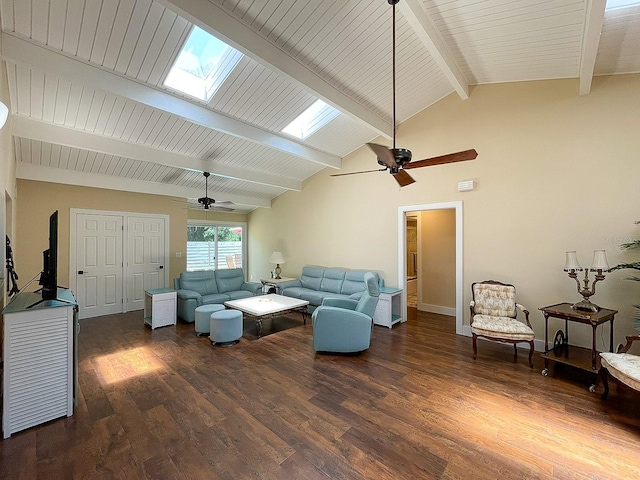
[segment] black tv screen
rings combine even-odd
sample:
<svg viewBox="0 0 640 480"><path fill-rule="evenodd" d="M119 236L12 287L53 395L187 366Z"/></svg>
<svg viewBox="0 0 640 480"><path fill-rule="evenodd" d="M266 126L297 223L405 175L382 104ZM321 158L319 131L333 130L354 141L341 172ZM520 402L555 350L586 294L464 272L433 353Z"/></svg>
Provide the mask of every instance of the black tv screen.
<svg viewBox="0 0 640 480"><path fill-rule="evenodd" d="M41 286L42 300L51 300L57 298L57 268L58 224L58 212L57 210L50 216L49 223L49 248L43 252L43 268L39 283Z"/></svg>

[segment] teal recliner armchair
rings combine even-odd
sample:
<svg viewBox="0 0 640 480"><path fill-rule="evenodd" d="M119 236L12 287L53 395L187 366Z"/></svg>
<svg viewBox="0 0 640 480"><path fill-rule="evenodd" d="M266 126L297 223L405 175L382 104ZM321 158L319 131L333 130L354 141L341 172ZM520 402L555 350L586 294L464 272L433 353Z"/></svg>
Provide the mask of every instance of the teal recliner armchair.
<svg viewBox="0 0 640 480"><path fill-rule="evenodd" d="M312 314L313 334L313 342L315 351L344 353L360 352L369 348L373 323L372 319L378 302L380 292L376 276L368 271L363 278L367 288L359 300L340 298L325 298L320 306Z"/></svg>

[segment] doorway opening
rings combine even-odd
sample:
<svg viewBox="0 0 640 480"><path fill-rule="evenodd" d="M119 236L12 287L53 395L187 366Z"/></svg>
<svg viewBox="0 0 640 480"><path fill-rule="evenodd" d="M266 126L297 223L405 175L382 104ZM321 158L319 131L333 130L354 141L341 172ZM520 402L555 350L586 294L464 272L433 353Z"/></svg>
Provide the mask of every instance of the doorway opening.
<svg viewBox="0 0 640 480"><path fill-rule="evenodd" d="M446 314L455 315L456 321L456 334L463 334L463 310L462 306L463 296L462 292L463 286L463 267L462 262L463 256L462 227L462 201L404 206L398 208L398 243L399 247L398 268L398 279L406 285L403 292L405 309L407 308L409 291L412 287L410 277L411 269L414 264L414 259L411 250L411 244L408 237L413 234L411 228L414 216L416 220L416 238L420 232L420 225L417 221L420 212L429 212L437 210L451 210L455 212L455 308L441 311ZM415 265L416 269L416 287L419 293L422 284L420 273L420 254L416 245Z"/></svg>
<svg viewBox="0 0 640 480"><path fill-rule="evenodd" d="M418 308L418 294L419 252L419 244L418 225L420 212L407 212L406 217L406 281L407 307Z"/></svg>

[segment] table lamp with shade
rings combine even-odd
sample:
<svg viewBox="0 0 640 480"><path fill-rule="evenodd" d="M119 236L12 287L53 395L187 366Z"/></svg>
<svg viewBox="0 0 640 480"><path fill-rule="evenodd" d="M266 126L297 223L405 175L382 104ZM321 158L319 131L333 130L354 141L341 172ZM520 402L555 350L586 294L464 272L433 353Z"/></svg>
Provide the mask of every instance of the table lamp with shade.
<svg viewBox="0 0 640 480"><path fill-rule="evenodd" d="M9 114L9 112L8 108L4 103L0 101L0 129L2 129L5 124Z"/></svg>
<svg viewBox="0 0 640 480"><path fill-rule="evenodd" d="M606 273L610 270L604 250L595 250L591 268L583 269L578 262L576 251L567 251L564 271L568 273L569 277L575 279L577 284L578 293L583 296L583 300L573 305L573 309L595 312L599 311L600 307L594 304L590 301L590 297L595 294L595 284L599 281L604 280ZM577 272L585 270L584 284L584 288L581 288L580 282L577 277ZM589 288L588 271L595 272L595 278L592 283L590 290Z"/></svg>
<svg viewBox="0 0 640 480"><path fill-rule="evenodd" d="M286 262L281 252L277 251L274 251L271 256L269 260L270 263L274 263L276 264L275 273L275 279L281 279L280 274L282 270L281 269L280 264L282 264L286 263Z"/></svg>

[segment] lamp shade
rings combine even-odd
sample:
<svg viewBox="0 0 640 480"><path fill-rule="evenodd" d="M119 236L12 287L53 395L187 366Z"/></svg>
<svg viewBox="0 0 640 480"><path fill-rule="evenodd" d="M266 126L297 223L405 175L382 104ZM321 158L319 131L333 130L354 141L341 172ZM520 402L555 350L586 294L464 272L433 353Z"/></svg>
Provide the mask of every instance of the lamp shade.
<svg viewBox="0 0 640 480"><path fill-rule="evenodd" d="M271 256L269 260L270 263L281 264L287 263L286 262L281 252L277 251L274 251Z"/></svg>
<svg viewBox="0 0 640 480"><path fill-rule="evenodd" d="M605 250L594 250L594 253L592 265L589 271L596 272L600 270L604 273L608 272L610 268L607 261L606 256Z"/></svg>
<svg viewBox="0 0 640 480"><path fill-rule="evenodd" d="M576 251L566 251L566 258L564 270L565 272L574 271L581 271L584 269L580 265L577 259Z"/></svg>
<svg viewBox="0 0 640 480"><path fill-rule="evenodd" d="M8 115L8 107L2 102L0 102L0 129L3 127L7 119Z"/></svg>

